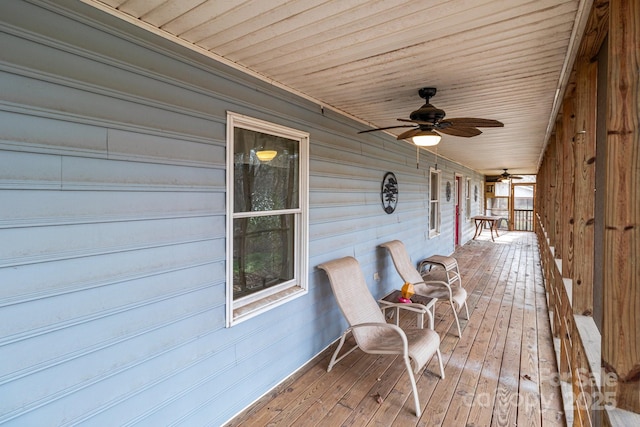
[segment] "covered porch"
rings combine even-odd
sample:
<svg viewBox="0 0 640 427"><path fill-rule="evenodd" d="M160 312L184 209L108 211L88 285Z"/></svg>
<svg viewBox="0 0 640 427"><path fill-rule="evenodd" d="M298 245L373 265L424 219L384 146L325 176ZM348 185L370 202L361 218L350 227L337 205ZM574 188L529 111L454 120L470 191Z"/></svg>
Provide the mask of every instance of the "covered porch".
<svg viewBox="0 0 640 427"><path fill-rule="evenodd" d="M640 0L457 1L145 0L0 0L0 124L0 425L394 425L516 425L637 426L640 418L640 196ZM431 364L418 380L422 417L414 417L412 393L398 361L353 353L327 374L327 361L344 326L325 273L314 267L337 257L354 256L359 262L376 298L402 285L387 254L377 246L393 239L403 240L414 262L434 254L453 254L460 260L471 312L459 338L449 308L438 306L436 330L442 336L446 378L440 380ZM494 243L486 231L475 241L473 217L502 213L486 212L486 184L506 175L536 175L535 209L533 233L501 232ZM286 230L276 268L260 270L239 261L233 242L259 230ZM445 132L439 145L423 149L408 140L406 126L419 133ZM236 176L246 170L271 172L263 187L279 191L255 191L250 179L237 186ZM433 120L411 119L413 111L437 89ZM237 272L270 290L237 295ZM271 217L281 225L249 229L244 218ZM261 160L258 153L281 147L279 161ZM453 135L450 128L461 121L472 126ZM398 209L384 203L392 193ZM265 259L275 251L264 250L255 259Z"/></svg>
<svg viewBox="0 0 640 427"><path fill-rule="evenodd" d="M336 344L330 346L317 357L228 423L227 426L252 425L386 425L419 426L430 425L505 426L522 425L555 426L567 424L564 411L540 262L537 238L533 232L503 232L493 243L487 233L457 248L454 254L459 263L464 286L469 292L470 320L461 315L462 337L458 339L451 309L445 304L436 304L435 329L440 334L445 376L444 380L438 377L437 360L433 359L417 380L423 415L417 419L414 413L413 402L403 363L395 357L369 355L357 350L327 373L327 365ZM400 318L402 327L415 324L414 316L405 316Z"/></svg>

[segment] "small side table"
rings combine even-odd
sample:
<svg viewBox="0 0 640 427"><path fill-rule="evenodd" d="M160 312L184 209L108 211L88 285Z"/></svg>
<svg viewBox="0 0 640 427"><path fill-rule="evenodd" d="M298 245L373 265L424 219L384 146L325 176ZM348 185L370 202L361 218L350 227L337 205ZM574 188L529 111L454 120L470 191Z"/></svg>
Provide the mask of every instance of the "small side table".
<svg viewBox="0 0 640 427"><path fill-rule="evenodd" d="M458 286L462 287L461 278L457 261L455 258L449 256L433 255L421 261L419 264L418 270L423 277L429 272L433 266L438 266L442 268L446 275L447 283L452 286L457 280Z"/></svg>
<svg viewBox="0 0 640 427"><path fill-rule="evenodd" d="M503 219L502 217L488 216L475 216L471 218L475 221L475 233L473 239L479 236L485 227L485 223L489 225L490 232L492 241L495 241L493 234L495 231L496 237L499 237L498 232L498 226L499 222Z"/></svg>
<svg viewBox="0 0 640 427"><path fill-rule="evenodd" d="M419 328L424 328L424 313L428 314L429 318L429 325L430 329L434 329L435 304L438 299L422 295L414 294L411 298L412 303L402 303L398 302L402 294L400 290L395 290L378 300L381 307L382 312L386 314L386 310L395 308L395 317L396 325L399 325L399 319L400 309L404 309L416 312L417 314L417 324Z"/></svg>

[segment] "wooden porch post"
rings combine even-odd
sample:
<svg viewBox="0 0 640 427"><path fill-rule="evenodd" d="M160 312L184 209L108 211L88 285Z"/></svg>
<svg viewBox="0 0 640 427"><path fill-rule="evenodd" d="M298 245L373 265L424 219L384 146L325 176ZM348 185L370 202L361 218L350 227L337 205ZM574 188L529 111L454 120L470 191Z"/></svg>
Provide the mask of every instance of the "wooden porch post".
<svg viewBox="0 0 640 427"><path fill-rule="evenodd" d="M609 64L607 114L606 206L605 211L603 304L602 357L603 367L603 383L618 408L640 413L640 187L640 106L640 90L638 70L640 66L640 0L610 0L608 45L609 53ZM612 377L618 381L610 381Z"/></svg>
<svg viewBox="0 0 640 427"><path fill-rule="evenodd" d="M555 142L556 151L555 164L555 168L554 172L555 176L555 183L556 187L554 205L554 240L553 244L555 249L554 256L557 259L563 259L562 249L563 229L562 206L563 184L563 152L564 130L562 126L562 122L560 117L556 118L555 130L556 137Z"/></svg>
<svg viewBox="0 0 640 427"><path fill-rule="evenodd" d="M569 86L562 105L562 121L561 119L562 137L561 143L562 145L562 170L561 219L562 245L561 249L562 269L562 276L566 278L573 278L574 236L573 237L574 210L574 146L575 124L575 85L571 81Z"/></svg>
<svg viewBox="0 0 640 427"><path fill-rule="evenodd" d="M557 184L556 167L556 160L557 138L555 132L551 134L547 150L547 168L546 179L548 192L547 193L545 199L547 218L547 231L549 239L552 245L556 245L556 202L558 186Z"/></svg>
<svg viewBox="0 0 640 427"><path fill-rule="evenodd" d="M597 77L597 63L583 60L577 64L576 117L576 131L574 139L575 155L574 165L575 171L574 215L573 234L574 240L573 287L573 313L589 316L593 315L594 246L595 202L595 174L597 93L596 89Z"/></svg>

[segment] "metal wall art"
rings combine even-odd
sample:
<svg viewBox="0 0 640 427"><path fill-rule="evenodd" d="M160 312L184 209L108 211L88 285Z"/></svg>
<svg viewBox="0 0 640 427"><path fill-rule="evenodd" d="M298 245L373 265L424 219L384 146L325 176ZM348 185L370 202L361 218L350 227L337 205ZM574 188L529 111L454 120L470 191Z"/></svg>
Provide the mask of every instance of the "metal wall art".
<svg viewBox="0 0 640 427"><path fill-rule="evenodd" d="M393 172L387 172L384 176L382 183L381 190L381 199L383 208L386 213L390 214L394 212L397 204L398 196L398 182Z"/></svg>

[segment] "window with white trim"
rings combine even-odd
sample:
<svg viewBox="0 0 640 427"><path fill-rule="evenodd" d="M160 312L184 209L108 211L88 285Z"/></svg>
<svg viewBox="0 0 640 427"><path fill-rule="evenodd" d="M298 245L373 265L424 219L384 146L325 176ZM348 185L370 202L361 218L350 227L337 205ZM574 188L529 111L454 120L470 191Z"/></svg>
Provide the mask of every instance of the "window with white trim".
<svg viewBox="0 0 640 427"><path fill-rule="evenodd" d="M471 206L472 208L471 199L472 186L471 183L471 178L466 178L466 182L465 201L466 201L465 208L465 218L469 221L470 221L471 215Z"/></svg>
<svg viewBox="0 0 640 427"><path fill-rule="evenodd" d="M307 293L308 185L308 154L309 134L304 132L234 113L227 112L227 326L243 321Z"/></svg>
<svg viewBox="0 0 640 427"><path fill-rule="evenodd" d="M430 168L430 195L429 224L429 237L437 236L440 232L440 180L441 171L436 169Z"/></svg>

